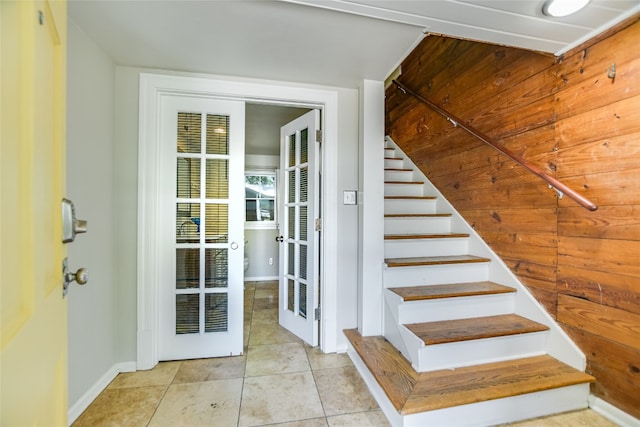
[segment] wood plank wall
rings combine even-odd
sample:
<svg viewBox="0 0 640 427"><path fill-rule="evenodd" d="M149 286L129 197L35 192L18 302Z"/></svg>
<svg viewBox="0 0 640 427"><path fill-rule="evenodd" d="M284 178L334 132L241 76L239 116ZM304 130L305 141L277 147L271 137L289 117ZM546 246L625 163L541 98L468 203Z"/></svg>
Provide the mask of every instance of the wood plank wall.
<svg viewBox="0 0 640 427"><path fill-rule="evenodd" d="M392 85L386 92L386 131L493 248L584 351L588 360L587 371L598 379L591 392L640 419L640 48L640 23L637 18L620 29L559 59L522 50L429 35L403 62L400 81L530 161L600 205L597 211L591 213L565 197L559 200L543 181L450 123ZM616 79L607 78L607 70L615 62Z"/></svg>

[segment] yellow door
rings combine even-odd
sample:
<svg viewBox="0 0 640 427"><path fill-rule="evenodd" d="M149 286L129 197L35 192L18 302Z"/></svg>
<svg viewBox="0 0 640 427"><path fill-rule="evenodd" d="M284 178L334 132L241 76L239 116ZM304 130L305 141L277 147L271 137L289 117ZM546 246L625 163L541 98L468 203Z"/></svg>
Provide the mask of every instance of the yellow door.
<svg viewBox="0 0 640 427"><path fill-rule="evenodd" d="M0 402L0 425L5 426L67 426L67 305L62 293L62 262L67 253L62 243L61 204L65 187L66 3L59 1L1 1L1 154L0 185L1 259Z"/></svg>

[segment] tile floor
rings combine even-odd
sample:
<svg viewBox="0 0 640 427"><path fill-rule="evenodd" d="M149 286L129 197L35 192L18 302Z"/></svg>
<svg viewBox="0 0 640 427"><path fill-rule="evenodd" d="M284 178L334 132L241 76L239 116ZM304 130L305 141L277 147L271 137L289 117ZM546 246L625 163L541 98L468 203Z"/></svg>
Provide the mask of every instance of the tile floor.
<svg viewBox="0 0 640 427"><path fill-rule="evenodd" d="M152 370L119 374L74 423L72 427L95 426L235 426L240 427L277 425L283 427L389 426L387 421L346 354L323 354L317 349L309 347L277 324L277 282L247 282L245 288L245 355L235 357L168 362L161 363ZM615 426L593 411L587 410L513 424L521 427L548 426L610 427Z"/></svg>

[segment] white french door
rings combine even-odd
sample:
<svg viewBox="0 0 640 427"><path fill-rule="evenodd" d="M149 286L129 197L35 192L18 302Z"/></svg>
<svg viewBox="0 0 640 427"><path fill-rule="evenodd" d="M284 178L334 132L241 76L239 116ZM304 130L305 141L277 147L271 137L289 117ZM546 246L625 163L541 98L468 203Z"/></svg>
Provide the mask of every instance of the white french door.
<svg viewBox="0 0 640 427"><path fill-rule="evenodd" d="M160 299L158 360L169 360L237 355L243 352L243 295L244 277L243 262L244 240L244 102L192 97L164 96L160 105L161 188L166 189L160 198L159 215L162 268L159 285Z"/></svg>
<svg viewBox="0 0 640 427"><path fill-rule="evenodd" d="M315 224L320 212L319 205L319 144L316 139L320 121L320 110L313 110L281 128L281 181L283 185L283 205L280 226L280 266L279 289L279 324L312 346L318 345L318 328L319 322L316 316L316 309L319 305L319 236Z"/></svg>

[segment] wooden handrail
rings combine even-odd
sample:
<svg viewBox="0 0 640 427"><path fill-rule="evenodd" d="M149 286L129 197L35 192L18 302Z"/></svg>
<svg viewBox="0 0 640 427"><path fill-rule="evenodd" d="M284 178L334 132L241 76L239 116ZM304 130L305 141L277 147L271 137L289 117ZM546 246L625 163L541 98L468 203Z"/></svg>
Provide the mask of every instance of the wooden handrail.
<svg viewBox="0 0 640 427"><path fill-rule="evenodd" d="M404 93L408 93L427 105L452 123L456 127L460 127L469 133L487 144L541 178L548 183L551 188L555 190L560 198L565 194L572 199L585 208L591 211L597 210L597 205L556 179L547 174L539 168L492 139L488 136L471 126L464 123L454 115L448 112L398 81L393 79L393 83L397 85Z"/></svg>

